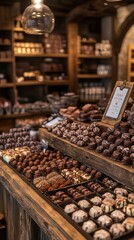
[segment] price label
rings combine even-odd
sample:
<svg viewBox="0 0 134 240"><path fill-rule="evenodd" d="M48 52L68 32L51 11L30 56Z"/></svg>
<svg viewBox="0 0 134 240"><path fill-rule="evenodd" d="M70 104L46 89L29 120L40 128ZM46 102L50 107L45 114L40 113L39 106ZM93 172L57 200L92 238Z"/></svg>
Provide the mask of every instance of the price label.
<svg viewBox="0 0 134 240"><path fill-rule="evenodd" d="M118 118L122 107L125 100L128 92L128 88L120 89L120 87L117 87L113 96L112 100L106 113L106 116L111 118L116 119Z"/></svg>

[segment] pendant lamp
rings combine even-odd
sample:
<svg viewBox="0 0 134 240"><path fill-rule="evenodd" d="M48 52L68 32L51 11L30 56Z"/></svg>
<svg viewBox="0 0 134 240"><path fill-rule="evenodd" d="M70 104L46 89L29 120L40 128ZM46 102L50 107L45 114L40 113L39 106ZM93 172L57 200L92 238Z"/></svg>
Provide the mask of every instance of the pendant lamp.
<svg viewBox="0 0 134 240"><path fill-rule="evenodd" d="M47 6L43 4L43 0L32 0L32 4L27 7L24 11L22 15L22 21L21 19L22 26L25 32L29 34L38 34L51 33L54 28L55 23L55 19L53 14L50 8Z"/></svg>

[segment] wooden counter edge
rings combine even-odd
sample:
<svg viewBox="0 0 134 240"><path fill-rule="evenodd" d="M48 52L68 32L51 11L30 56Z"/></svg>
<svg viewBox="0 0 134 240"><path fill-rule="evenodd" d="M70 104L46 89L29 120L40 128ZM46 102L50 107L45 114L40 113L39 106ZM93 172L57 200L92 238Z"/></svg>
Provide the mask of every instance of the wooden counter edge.
<svg viewBox="0 0 134 240"><path fill-rule="evenodd" d="M59 213L47 202L38 194L24 181L5 163L1 160L0 161L0 181L4 186L17 201L26 211L33 219L37 224L47 235L51 237L51 239L60 240L71 240L76 239L85 240L85 238Z"/></svg>

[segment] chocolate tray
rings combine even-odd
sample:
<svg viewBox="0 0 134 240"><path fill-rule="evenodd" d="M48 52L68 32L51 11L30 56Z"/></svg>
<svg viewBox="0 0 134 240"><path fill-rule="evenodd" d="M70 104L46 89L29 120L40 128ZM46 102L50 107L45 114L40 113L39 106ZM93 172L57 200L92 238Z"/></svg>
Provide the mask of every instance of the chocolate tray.
<svg viewBox="0 0 134 240"><path fill-rule="evenodd" d="M64 204L71 203L72 203L72 199L71 201L68 201L60 205L60 204L57 205L55 204L51 201L49 196L48 195L48 191L46 194L41 192L40 190L35 187L33 183L26 178L22 173L20 173L8 163L4 160L1 158L2 161L8 166L24 181L28 184L29 184L32 189L38 194L46 201L57 211L72 225L88 240L93 240L93 236L88 234L81 228L81 224L78 224L73 221L70 216L63 211L63 207L61 207L66 205ZM120 237L116 238L112 238L111 240L117 239L120 240L128 240L134 236L134 231L130 231L132 232L128 232ZM96 192L92 193L88 196L94 196L94 194L99 194L102 192L98 193L94 193ZM111 191L111 189L106 188L103 192L107 191ZM74 199L73 202L76 201L78 201L78 199ZM58 190L56 190L52 192L56 192ZM83 197L85 198L89 197L87 196ZM84 185L87 183L83 183ZM80 185L82 184L79 184L76 186ZM94 180L97 181L99 180ZM100 229L99 227L98 230ZM91 179L90 181L92 181ZM131 190L130 188L129 190ZM79 199L81 199L80 197Z"/></svg>

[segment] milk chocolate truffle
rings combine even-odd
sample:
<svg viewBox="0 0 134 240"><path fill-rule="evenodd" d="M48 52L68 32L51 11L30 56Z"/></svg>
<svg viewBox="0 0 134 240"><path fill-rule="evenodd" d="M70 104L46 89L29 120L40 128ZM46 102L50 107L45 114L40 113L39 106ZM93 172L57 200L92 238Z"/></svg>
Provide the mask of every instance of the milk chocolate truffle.
<svg viewBox="0 0 134 240"><path fill-rule="evenodd" d="M128 191L124 188L118 187L114 189L114 193L117 195L127 196L128 195Z"/></svg>
<svg viewBox="0 0 134 240"><path fill-rule="evenodd" d="M119 223L117 223L113 224L110 228L110 231L113 237L116 237L114 238L118 237L123 236L121 235L125 234L125 229L123 225Z"/></svg>
<svg viewBox="0 0 134 240"><path fill-rule="evenodd" d="M116 201L112 198L104 198L104 200L102 202L101 206L104 212L107 213L111 212L113 209L115 202Z"/></svg>
<svg viewBox="0 0 134 240"><path fill-rule="evenodd" d="M82 226L82 228L85 232L89 233L93 233L97 228L97 226L95 222L91 220L87 220L89 221L84 222Z"/></svg>
<svg viewBox="0 0 134 240"><path fill-rule="evenodd" d="M122 208L127 205L127 198L123 196L119 195L117 195L117 197L115 201L115 205L117 209L118 209Z"/></svg>
<svg viewBox="0 0 134 240"><path fill-rule="evenodd" d="M98 217L103 214L103 211L101 207L97 206L92 206L94 207L90 208L89 213L90 217L94 218Z"/></svg>
<svg viewBox="0 0 134 240"><path fill-rule="evenodd" d="M125 218L125 214L119 210L114 210L111 214L112 219L116 222L120 222L124 220Z"/></svg>
<svg viewBox="0 0 134 240"><path fill-rule="evenodd" d="M68 214L72 213L78 209L78 208L75 204L71 203L73 204L69 204L65 206L64 211L65 212Z"/></svg>
<svg viewBox="0 0 134 240"><path fill-rule="evenodd" d="M110 233L103 229L99 229L101 230L96 231L93 236L93 239L96 240L111 240L111 238Z"/></svg>
<svg viewBox="0 0 134 240"><path fill-rule="evenodd" d="M102 199L98 196L96 196L92 198L91 197L90 201L92 204L97 205L101 205Z"/></svg>
<svg viewBox="0 0 134 240"><path fill-rule="evenodd" d="M123 211L124 212L129 216L133 216L134 218L134 204L129 204L126 206L124 206Z"/></svg>
<svg viewBox="0 0 134 240"><path fill-rule="evenodd" d="M112 220L109 216L105 215L100 216L97 220L98 224L102 227L108 227L112 224Z"/></svg>
<svg viewBox="0 0 134 240"><path fill-rule="evenodd" d="M76 223L80 223L86 220L88 216L88 215L85 211L81 210L76 210L78 211L73 212L72 217L72 221L73 219Z"/></svg>
<svg viewBox="0 0 134 240"><path fill-rule="evenodd" d="M78 202L78 206L83 209L85 209L89 207L90 205L90 203L85 199L83 199Z"/></svg>
<svg viewBox="0 0 134 240"><path fill-rule="evenodd" d="M129 217L127 218L126 218L122 224L124 228L128 231L130 231L134 230L134 218Z"/></svg>
<svg viewBox="0 0 134 240"><path fill-rule="evenodd" d="M134 193L129 193L128 195L128 199L129 203L134 203Z"/></svg>

